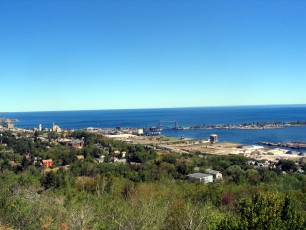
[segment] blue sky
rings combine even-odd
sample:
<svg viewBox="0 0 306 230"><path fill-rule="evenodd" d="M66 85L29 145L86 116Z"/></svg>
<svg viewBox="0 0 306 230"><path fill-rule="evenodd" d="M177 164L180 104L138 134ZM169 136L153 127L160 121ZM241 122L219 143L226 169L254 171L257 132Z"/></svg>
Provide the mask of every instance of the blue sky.
<svg viewBox="0 0 306 230"><path fill-rule="evenodd" d="M88 1L82 0L1 0L0 5L0 95L1 99L0 112L100 109L152 108L237 105L294 104L306 104L306 0L220 0L216 1L206 0L146 0L94 0Z"/></svg>

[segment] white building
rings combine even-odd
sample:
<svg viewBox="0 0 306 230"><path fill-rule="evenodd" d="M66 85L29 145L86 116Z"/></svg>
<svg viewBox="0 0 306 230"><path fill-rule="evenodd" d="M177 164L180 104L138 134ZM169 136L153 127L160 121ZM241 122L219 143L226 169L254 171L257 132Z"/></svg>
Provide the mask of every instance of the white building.
<svg viewBox="0 0 306 230"><path fill-rule="evenodd" d="M208 183L213 182L213 175L206 174L202 173L195 173L187 175L188 180L199 183L207 184Z"/></svg>
<svg viewBox="0 0 306 230"><path fill-rule="evenodd" d="M62 131L61 129L57 124L56 126L53 122L52 131L54 132L58 132L58 133Z"/></svg>
<svg viewBox="0 0 306 230"><path fill-rule="evenodd" d="M213 177L214 182L216 180L222 180L222 173L218 171L209 169L208 168L205 172L213 176Z"/></svg>
<svg viewBox="0 0 306 230"><path fill-rule="evenodd" d="M7 128L10 129L14 129L14 123L9 123L11 122L7 123Z"/></svg>
<svg viewBox="0 0 306 230"><path fill-rule="evenodd" d="M210 141L211 143L215 143L218 142L218 136L215 134L211 134L210 137Z"/></svg>

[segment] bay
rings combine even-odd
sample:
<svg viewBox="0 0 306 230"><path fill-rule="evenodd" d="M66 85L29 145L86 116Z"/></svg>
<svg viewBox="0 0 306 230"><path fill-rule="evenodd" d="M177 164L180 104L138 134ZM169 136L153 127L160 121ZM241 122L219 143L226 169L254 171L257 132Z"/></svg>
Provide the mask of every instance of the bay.
<svg viewBox="0 0 306 230"><path fill-rule="evenodd" d="M257 122L283 122L306 121L306 105L275 105L273 106L239 106L217 107L179 108L153 109L136 109L114 110L98 110L76 111L29 112L5 112L1 114L6 117L11 118L15 118L19 120L14 126L24 128L31 128L38 127L39 123L44 127L50 128L54 123L65 129L80 129L90 127L108 128L117 127L123 127L140 128L150 126L157 126L160 121L164 121L164 125L174 126L174 120L181 126L227 124L237 124ZM306 141L306 126L288 127L280 129L248 130L233 129L193 130L178 130L166 129L162 131L163 135L179 137L183 135L187 137L198 139L205 139L212 133L218 134L220 141L226 141L237 142L245 144L253 144L260 141L278 142L287 141Z"/></svg>

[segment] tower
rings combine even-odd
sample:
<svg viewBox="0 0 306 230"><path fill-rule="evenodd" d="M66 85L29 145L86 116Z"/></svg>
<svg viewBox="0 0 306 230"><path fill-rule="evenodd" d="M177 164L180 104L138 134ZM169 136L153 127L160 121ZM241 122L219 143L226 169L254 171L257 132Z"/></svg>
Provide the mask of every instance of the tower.
<svg viewBox="0 0 306 230"><path fill-rule="evenodd" d="M215 143L218 142L218 136L215 134L211 134L210 137L210 141L211 143Z"/></svg>

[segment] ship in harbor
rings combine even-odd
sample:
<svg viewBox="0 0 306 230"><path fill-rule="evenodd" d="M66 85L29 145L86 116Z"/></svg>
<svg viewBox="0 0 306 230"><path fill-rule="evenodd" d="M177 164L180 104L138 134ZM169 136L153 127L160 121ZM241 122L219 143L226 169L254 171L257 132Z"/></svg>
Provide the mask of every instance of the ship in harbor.
<svg viewBox="0 0 306 230"><path fill-rule="evenodd" d="M155 127L151 126L149 127L143 128L144 135L149 136L157 136L161 135L162 128L158 127Z"/></svg>
<svg viewBox="0 0 306 230"><path fill-rule="evenodd" d="M164 129L170 129L181 130L185 129L183 127L179 125L178 121L174 120L163 120L159 121L157 126L151 126L144 128L143 127L144 135L151 136L156 136L161 135L161 131ZM166 123L171 123L175 126L166 126L163 124L168 124Z"/></svg>

